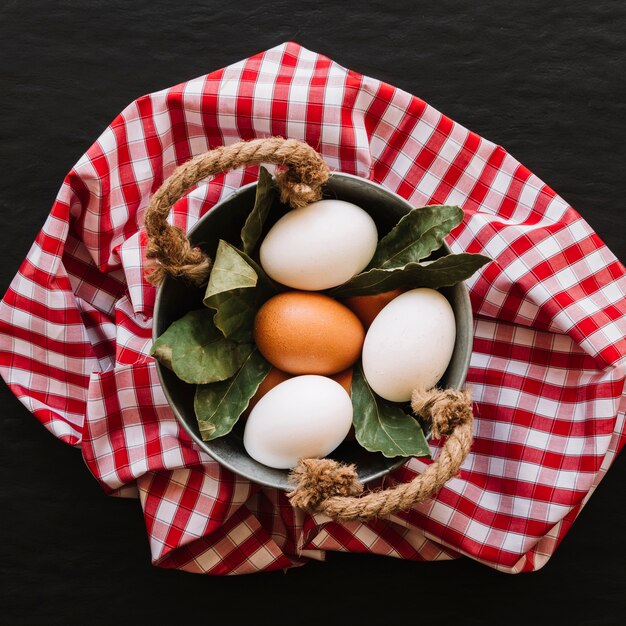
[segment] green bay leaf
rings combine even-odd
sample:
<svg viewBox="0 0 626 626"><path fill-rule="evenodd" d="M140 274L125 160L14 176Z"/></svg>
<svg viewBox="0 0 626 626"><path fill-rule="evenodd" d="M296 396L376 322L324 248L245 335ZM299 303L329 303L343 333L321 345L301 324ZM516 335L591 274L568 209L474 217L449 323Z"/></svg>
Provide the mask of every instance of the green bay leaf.
<svg viewBox="0 0 626 626"><path fill-rule="evenodd" d="M276 287L259 265L243 252L225 241L220 240L203 302L208 307L215 311L214 322L225 337L234 341L246 343L253 341L253 324L256 313L263 302L276 293Z"/></svg>
<svg viewBox="0 0 626 626"><path fill-rule="evenodd" d="M224 240L219 240L217 250L205 294L205 298L217 294L237 288L250 288L256 286L258 279L258 275L254 269L242 256L239 250Z"/></svg>
<svg viewBox="0 0 626 626"><path fill-rule="evenodd" d="M167 330L153 343L151 354L165 366L170 368L183 381L192 384L205 384L225 380L231 377L241 366L254 347L252 343L237 343L226 338L213 322L213 312L205 309L188 312L185 316L171 324Z"/></svg>
<svg viewBox="0 0 626 626"><path fill-rule="evenodd" d="M163 335L153 343L150 354L162 364L162 365L171 370L173 370L172 359L172 347L163 341L159 341Z"/></svg>
<svg viewBox="0 0 626 626"><path fill-rule="evenodd" d="M490 258L479 254L462 253L446 255L430 262L414 263L409 263L402 267L393 269L371 269L355 276L345 283L329 291L328 295L337 298L343 298L362 295L369 295L381 293L398 288L412 288L426 287L437 289L454 285L471 277L478 269L491 260Z"/></svg>
<svg viewBox="0 0 626 626"><path fill-rule="evenodd" d="M194 401L194 408L202 439L206 441L218 438L230 433L232 429L256 392L259 386L271 369L271 365L264 359L258 350L254 349L244 361L241 367L232 378L225 381L204 385L197 385Z"/></svg>
<svg viewBox="0 0 626 626"><path fill-rule="evenodd" d="M245 290L239 289L219 294L204 302L215 310L214 323L220 330L224 337L240 343L253 342L253 328L255 315L258 309L257 302L257 294L252 290Z"/></svg>
<svg viewBox="0 0 626 626"><path fill-rule="evenodd" d="M461 223L464 214L461 208L457 206L441 205L431 205L414 209L401 218L391 231L381 239L377 247L374 255L367 268L391 269L402 267L409 263L420 261L427 258L433 251L441 247L444 239L454 227Z"/></svg>
<svg viewBox="0 0 626 626"><path fill-rule="evenodd" d="M272 179L271 175L265 168L261 166L259 172L254 206L247 218L241 232L241 236L243 251L247 254L252 254L261 236L264 224L272 205L278 197L277 191Z"/></svg>
<svg viewBox="0 0 626 626"><path fill-rule="evenodd" d="M360 362L354 366L351 393L353 408L353 421L357 442L367 450L373 452L380 452L387 458L414 456L419 457L430 456L430 450L422 429L416 419L406 413L400 408L383 399L373 392L366 381Z"/></svg>

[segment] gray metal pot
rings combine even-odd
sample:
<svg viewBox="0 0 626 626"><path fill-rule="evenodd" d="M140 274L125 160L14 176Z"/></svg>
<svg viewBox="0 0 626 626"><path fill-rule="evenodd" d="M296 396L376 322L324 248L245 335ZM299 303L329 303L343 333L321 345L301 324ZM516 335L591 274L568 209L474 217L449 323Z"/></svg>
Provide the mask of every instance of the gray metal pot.
<svg viewBox="0 0 626 626"><path fill-rule="evenodd" d="M222 465L236 473L265 486L289 490L288 471L266 467L249 457L243 446L243 427L239 423L229 435L209 442L201 440L193 405L195 386L185 383L157 361L156 366L163 390L178 420L198 446ZM376 183L349 174L333 173L325 186L324 197L335 198L351 202L366 210L373 218L381 235L389 231L401 217L413 208L407 201ZM204 249L210 256L214 256L219 238L240 246L240 231L254 203L256 182L241 188L216 206L200 220L187 235L191 243ZM459 389L464 385L471 355L473 336L473 320L467 287L462 283L441 291L450 301L456 317L456 344L450 364L439 384L441 387ZM191 287L185 282L168 276L158 289L153 322L153 339L157 338L174 322L191 310L203 308L204 290ZM335 460L355 464L359 478L363 484L381 477L405 463L405 458L387 459L381 453L369 453L353 441L345 441L330 456ZM432 256L435 258L451 252L446 244Z"/></svg>

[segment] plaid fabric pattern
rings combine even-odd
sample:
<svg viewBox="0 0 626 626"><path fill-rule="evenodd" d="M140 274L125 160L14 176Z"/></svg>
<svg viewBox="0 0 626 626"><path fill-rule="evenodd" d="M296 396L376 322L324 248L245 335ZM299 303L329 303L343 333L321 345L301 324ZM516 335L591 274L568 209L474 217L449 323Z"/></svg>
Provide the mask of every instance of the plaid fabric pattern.
<svg viewBox="0 0 626 626"><path fill-rule="evenodd" d="M363 76L290 42L205 76L141 98L129 105L109 126L66 177L49 216L0 305L0 371L10 388L53 435L80 449L91 472L111 495L140 498L155 565L211 574L235 574L294 567L331 550L374 553L425 562L467 556L508 573L536 570L546 563L624 444L626 353L626 271L583 220L559 196L500 147L472 133L416 97L377 80ZM418 206L433 203L462 205L466 219L448 238L453 251L483 252L494 259L468 282L476 324L469 380L475 401L475 443L459 475L433 499L382 521L340 524L293 509L283 493L256 485L227 471L196 447L177 423L161 389L149 351L155 289L143 280L145 237L141 221L150 196L178 164L212 147L271 134L299 138L320 151L332 169L373 179ZM257 167L228 172L201 184L175 206L170 219L185 230L236 188L257 178ZM415 458L385 480L387 485L412 479L425 465Z"/></svg>

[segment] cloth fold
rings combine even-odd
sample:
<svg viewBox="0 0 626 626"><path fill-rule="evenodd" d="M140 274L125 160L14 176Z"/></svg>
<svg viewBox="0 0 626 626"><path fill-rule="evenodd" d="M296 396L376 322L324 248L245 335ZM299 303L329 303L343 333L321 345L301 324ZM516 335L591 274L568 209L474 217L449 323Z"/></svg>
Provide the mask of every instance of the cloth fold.
<svg viewBox="0 0 626 626"><path fill-rule="evenodd" d="M201 573L234 574L293 567L331 551L368 552L421 561L442 560L467 556L507 573L537 570L547 562L624 444L626 357L626 270L574 209L502 148L465 129L419 99L392 86L346 69L329 59L289 42L202 77L135 100L116 118L67 175L48 218L0 304L0 372L14 393L54 436L81 449L89 469L110 495L139 496L155 565ZM141 224L150 196L177 165L213 147L272 134L304 140L321 152L331 169L370 178L406 198L412 205L459 204L466 217L447 240L454 252L481 252L495 259L468 282L475 320L473 353L468 376L476 406L475 443L460 473L434 498L388 519L340 524L292 509L284 493L253 484L220 466L197 447L178 424L166 400L149 353L155 289L143 279L146 239ZM172 208L171 221L186 230L219 201L258 176L258 167L248 167L205 180ZM424 461L413 459L385 479L385 484L410 480L424 467Z"/></svg>

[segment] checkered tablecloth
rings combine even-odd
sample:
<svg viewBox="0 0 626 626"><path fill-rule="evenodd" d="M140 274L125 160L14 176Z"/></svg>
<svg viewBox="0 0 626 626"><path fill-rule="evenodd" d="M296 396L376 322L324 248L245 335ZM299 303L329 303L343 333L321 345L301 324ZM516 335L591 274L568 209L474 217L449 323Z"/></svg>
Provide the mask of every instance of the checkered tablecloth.
<svg viewBox="0 0 626 626"><path fill-rule="evenodd" d="M139 497L155 565L211 574L234 574L293 567L331 551L369 552L419 561L470 557L505 572L533 571L545 565L624 444L626 353L626 271L586 223L567 203L499 146L477 136L419 99L390 85L355 73L294 43L287 43L212 73L134 101L116 118L66 176L49 216L0 305L0 372L14 393L53 435L80 449L90 470L110 495ZM150 196L177 165L215 146L271 135L299 138L319 150L331 168L374 180L419 206L433 203L462 205L467 217L448 240L454 252L482 252L495 259L468 282L475 319L475 337L468 379L476 402L475 442L459 476L451 480L437 497L393 517L368 523L337 523L292 509L284 494L237 477L199 450L177 423L161 389L149 350L155 289L142 278L145 237L141 222ZM217 202L257 176L257 167L227 173L200 185L173 208L173 222L187 230ZM412 479L425 465L413 459L387 479L387 485Z"/></svg>

